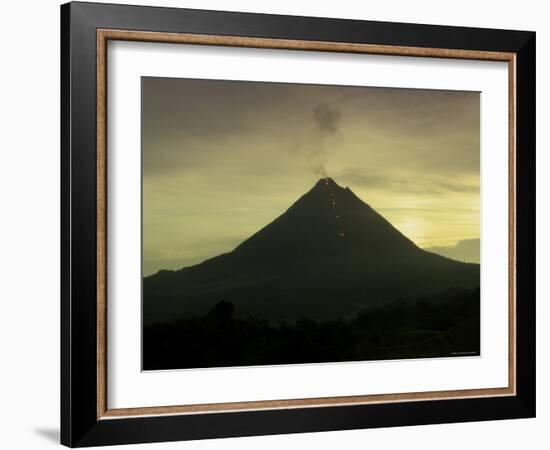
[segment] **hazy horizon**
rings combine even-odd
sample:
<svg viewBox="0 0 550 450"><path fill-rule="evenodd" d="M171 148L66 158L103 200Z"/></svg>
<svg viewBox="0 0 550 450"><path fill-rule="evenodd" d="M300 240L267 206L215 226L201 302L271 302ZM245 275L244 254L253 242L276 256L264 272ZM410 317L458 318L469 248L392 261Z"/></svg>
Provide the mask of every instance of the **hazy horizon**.
<svg viewBox="0 0 550 450"><path fill-rule="evenodd" d="M229 251L283 213L322 176L328 175L343 187L347 186L420 247L459 260L479 263L479 160L479 93L473 92L309 85L231 81L148 78L142 78L143 206L143 273L148 275L163 269L179 269Z"/></svg>

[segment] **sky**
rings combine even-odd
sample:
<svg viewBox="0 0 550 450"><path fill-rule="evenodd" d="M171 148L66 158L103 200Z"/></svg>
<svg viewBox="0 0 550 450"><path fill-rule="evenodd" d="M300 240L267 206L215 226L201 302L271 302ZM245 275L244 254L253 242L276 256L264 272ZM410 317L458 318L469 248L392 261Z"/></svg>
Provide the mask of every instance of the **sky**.
<svg viewBox="0 0 550 450"><path fill-rule="evenodd" d="M337 86L143 77L142 82L143 243L143 272L145 276L163 269L179 269L229 251L284 212L322 176L330 176L342 187L347 186L420 247L463 261L479 262L480 210L480 100L477 92Z"/></svg>

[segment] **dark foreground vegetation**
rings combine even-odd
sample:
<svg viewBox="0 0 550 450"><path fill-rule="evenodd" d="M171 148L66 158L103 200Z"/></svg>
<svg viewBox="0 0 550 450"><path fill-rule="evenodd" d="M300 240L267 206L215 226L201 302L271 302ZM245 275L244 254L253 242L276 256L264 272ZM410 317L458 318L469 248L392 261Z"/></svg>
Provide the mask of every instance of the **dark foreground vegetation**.
<svg viewBox="0 0 550 450"><path fill-rule="evenodd" d="M438 295L410 300L398 300L386 306L363 310L353 318L318 322L304 318L293 322L281 322L275 323L252 317L245 319L235 318L235 308L231 302L222 300L206 315L175 320L166 323L146 326L143 335L143 370L150 370L279 364L309 363L438 357L468 355L478 355L480 349L479 290L453 289Z"/></svg>

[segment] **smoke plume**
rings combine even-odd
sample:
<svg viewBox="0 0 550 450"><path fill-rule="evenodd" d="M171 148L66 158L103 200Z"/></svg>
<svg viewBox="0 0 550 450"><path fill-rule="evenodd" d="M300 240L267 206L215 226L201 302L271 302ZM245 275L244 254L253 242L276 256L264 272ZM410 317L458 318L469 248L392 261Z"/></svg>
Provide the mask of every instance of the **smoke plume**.
<svg viewBox="0 0 550 450"><path fill-rule="evenodd" d="M341 116L340 111L328 105L323 103L318 105L314 108L313 113L316 123L318 126L321 134L336 134L339 130L339 124Z"/></svg>
<svg viewBox="0 0 550 450"><path fill-rule="evenodd" d="M311 160L312 166L314 173L323 177L328 177L326 165L328 161L327 152L327 140L330 136L334 136L338 134L340 130L340 125L341 115L339 110L325 103L321 103L312 110L317 132L313 136Z"/></svg>

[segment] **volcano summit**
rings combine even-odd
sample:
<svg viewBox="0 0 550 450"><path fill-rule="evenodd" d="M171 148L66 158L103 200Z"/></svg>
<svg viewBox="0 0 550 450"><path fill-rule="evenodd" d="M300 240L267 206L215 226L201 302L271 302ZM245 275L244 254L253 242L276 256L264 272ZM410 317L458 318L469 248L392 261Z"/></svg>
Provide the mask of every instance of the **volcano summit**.
<svg viewBox="0 0 550 450"><path fill-rule="evenodd" d="M382 305L398 299L430 295L452 288L476 288L480 282L479 265L459 262L423 250L402 234L372 208L355 195L348 187L342 188L330 178L321 178L309 191L301 197L283 214L243 242L232 251L207 260L199 264L176 271L162 271L143 279L143 316L145 324L162 322L179 317L187 317L204 314L222 300L232 303L238 316L245 317L252 316L268 320L293 320L304 317L315 320L322 320L351 317L359 310Z"/></svg>

